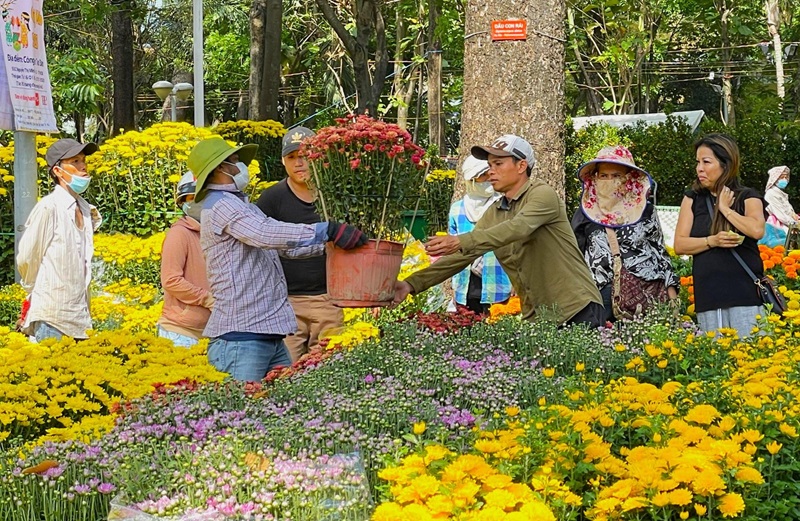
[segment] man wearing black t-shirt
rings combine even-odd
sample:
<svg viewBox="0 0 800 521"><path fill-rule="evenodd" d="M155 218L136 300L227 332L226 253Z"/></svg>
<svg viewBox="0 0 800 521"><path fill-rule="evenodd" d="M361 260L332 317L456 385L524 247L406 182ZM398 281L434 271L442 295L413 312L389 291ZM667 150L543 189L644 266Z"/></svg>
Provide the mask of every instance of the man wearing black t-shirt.
<svg viewBox="0 0 800 521"><path fill-rule="evenodd" d="M290 304L295 312L299 330L284 340L293 362L317 345L320 333L328 329L343 326L343 310L332 305L327 297L326 274L326 256L321 256L297 259L280 258L287 283ZM309 129L302 126L288 130L282 141L282 161L289 177L263 191L256 204L267 216L288 223L312 224L322 222L314 206L316 195L308 186L309 172L308 161L298 152L302 141L315 134Z"/></svg>

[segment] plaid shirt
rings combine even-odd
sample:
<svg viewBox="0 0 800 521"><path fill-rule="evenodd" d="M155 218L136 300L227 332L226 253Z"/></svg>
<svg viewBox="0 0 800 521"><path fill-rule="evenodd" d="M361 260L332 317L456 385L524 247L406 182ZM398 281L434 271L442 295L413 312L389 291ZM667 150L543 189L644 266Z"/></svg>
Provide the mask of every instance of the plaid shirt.
<svg viewBox="0 0 800 521"><path fill-rule="evenodd" d="M232 332L284 335L294 333L297 329L295 315L288 301L286 281L278 255L289 257L302 257L322 254L327 237L327 223L312 225L284 223L267 217L240 192L236 191L233 185L212 185L208 186L210 192L202 202L200 241L206 260L207 275L215 302L203 335L213 338Z"/></svg>
<svg viewBox="0 0 800 521"><path fill-rule="evenodd" d="M494 253L489 251L483 257L481 303L488 304L505 301L511 294L512 286L508 277L501 267ZM466 216L463 200L459 200L451 206L449 217L448 231L452 236L471 232L475 226ZM467 295L471 270L467 268L452 277L452 284L455 301L459 304L466 305Z"/></svg>

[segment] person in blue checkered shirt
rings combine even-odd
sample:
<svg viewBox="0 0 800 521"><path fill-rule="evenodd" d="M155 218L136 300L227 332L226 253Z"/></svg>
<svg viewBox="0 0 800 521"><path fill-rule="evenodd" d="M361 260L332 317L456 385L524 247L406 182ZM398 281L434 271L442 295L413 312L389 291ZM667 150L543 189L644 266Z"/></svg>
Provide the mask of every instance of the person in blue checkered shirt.
<svg viewBox="0 0 800 521"><path fill-rule="evenodd" d="M491 304L505 301L512 295L512 286L508 277L501 267L493 251L478 258L467 268L453 277L452 282L455 303L464 306L477 313L486 313ZM502 195L494 191L488 180L488 162L469 155L461 168L467 185L466 193L462 199L452 204L449 216L448 232L451 236L470 232L474 229L475 224L489 207L500 199Z"/></svg>

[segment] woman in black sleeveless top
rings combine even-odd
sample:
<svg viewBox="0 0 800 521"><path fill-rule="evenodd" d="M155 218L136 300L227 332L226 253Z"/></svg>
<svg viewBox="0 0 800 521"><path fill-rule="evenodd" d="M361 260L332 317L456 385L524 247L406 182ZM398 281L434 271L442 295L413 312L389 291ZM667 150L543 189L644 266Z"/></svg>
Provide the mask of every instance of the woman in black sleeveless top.
<svg viewBox="0 0 800 521"><path fill-rule="evenodd" d="M757 277L763 277L763 264L759 255L757 241L763 236L765 228L764 201L756 190L743 186L738 178L739 162L739 150L734 138L721 134L709 134L695 143L697 179L683 199L675 234L675 253L693 255L693 269L695 308L700 328L708 332L723 327L736 329L740 337L748 336L756 322L755 316L763 311L762 303L755 284L731 252L735 250Z"/></svg>

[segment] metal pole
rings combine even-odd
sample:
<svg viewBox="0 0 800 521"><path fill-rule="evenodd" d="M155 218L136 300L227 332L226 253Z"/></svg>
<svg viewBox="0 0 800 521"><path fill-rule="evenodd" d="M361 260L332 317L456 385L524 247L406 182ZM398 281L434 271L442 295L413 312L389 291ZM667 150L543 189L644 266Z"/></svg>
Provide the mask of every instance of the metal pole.
<svg viewBox="0 0 800 521"><path fill-rule="evenodd" d="M37 201L38 192L37 185L37 166L36 133L23 131L15 131L14 136L14 212L15 246L15 258L18 251L18 245L25 228L25 224L29 215ZM21 278L15 267L15 278L18 282Z"/></svg>
<svg viewBox="0 0 800 521"><path fill-rule="evenodd" d="M176 108L177 98L174 91L169 94L170 99L171 111L171 122L176 122L177 116Z"/></svg>
<svg viewBox="0 0 800 521"><path fill-rule="evenodd" d="M204 101L204 66L203 43L203 0L193 0L193 61L194 97L194 120L196 128L205 126Z"/></svg>

